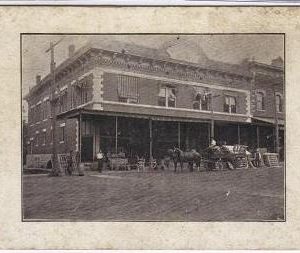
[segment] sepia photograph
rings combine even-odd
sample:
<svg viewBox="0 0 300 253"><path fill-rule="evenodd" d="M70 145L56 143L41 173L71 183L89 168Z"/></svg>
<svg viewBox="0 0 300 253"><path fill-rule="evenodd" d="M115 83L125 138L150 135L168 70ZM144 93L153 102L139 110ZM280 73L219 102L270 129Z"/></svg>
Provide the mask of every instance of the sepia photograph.
<svg viewBox="0 0 300 253"><path fill-rule="evenodd" d="M22 33L20 37L21 58L22 126L22 221L65 221L138 222L143 221L166 222L286 222L285 193L285 35L281 33L187 34L62 34Z"/></svg>

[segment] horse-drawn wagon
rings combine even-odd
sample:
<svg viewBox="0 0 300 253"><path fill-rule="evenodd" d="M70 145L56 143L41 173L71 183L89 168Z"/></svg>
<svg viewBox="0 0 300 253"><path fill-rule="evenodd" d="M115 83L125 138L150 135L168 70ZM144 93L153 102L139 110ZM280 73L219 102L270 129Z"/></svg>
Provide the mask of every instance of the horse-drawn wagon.
<svg viewBox="0 0 300 253"><path fill-rule="evenodd" d="M241 145L237 145L231 146L222 145L220 146L213 146L209 147L202 152L202 163L205 169L208 170L222 170L231 169L229 170L240 168L246 168L248 167L248 163L247 156L249 152L246 150L246 146Z"/></svg>

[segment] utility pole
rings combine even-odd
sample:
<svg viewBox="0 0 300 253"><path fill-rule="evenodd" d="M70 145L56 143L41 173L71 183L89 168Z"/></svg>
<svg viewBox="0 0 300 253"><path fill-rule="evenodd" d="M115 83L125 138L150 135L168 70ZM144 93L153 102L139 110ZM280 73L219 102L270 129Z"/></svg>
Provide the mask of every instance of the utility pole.
<svg viewBox="0 0 300 253"><path fill-rule="evenodd" d="M51 79L50 98L51 110L52 140L52 176L60 176L61 172L58 165L58 161L56 143L57 145L56 136L56 120L57 122L56 108L57 102L59 98L58 90L57 90L55 78L55 69L56 65L54 57L54 47L60 43L62 39L58 41L56 43L50 42L50 47L45 51L46 53L50 51L50 71Z"/></svg>
<svg viewBox="0 0 300 253"><path fill-rule="evenodd" d="M279 156L279 130L278 121L277 106L276 95L276 91L275 86L273 86L274 100L274 113L275 129L275 151Z"/></svg>
<svg viewBox="0 0 300 253"><path fill-rule="evenodd" d="M218 97L221 95L213 95L212 91L206 95L209 97L210 115L211 113L211 124L210 137L214 139L215 135L214 137L214 131L215 125L214 116L213 103L213 99Z"/></svg>

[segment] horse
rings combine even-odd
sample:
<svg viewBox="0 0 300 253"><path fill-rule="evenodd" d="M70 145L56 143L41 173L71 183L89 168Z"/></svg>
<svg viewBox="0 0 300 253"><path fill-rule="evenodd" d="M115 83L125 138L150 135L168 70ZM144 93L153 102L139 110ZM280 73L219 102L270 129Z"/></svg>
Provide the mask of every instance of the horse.
<svg viewBox="0 0 300 253"><path fill-rule="evenodd" d="M173 159L175 172L176 172L177 168L177 164L178 162L180 163L181 171L183 171L183 164L184 162L188 162L191 173L193 171L193 167L194 161L199 169L200 167L201 157L200 153L199 153L194 150L185 152L181 150L178 148L174 148L173 150L171 149L168 150L168 153L172 159Z"/></svg>

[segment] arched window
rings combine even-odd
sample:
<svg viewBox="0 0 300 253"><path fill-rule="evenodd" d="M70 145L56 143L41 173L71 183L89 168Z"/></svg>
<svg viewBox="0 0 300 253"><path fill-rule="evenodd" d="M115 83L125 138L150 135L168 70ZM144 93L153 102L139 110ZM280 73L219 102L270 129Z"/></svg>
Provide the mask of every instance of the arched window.
<svg viewBox="0 0 300 253"><path fill-rule="evenodd" d="M279 112L283 112L283 106L282 95L277 93L276 96L276 111Z"/></svg>
<svg viewBox="0 0 300 253"><path fill-rule="evenodd" d="M264 92L260 91L259 92L258 91L256 95L257 103L257 110L258 110L262 111L265 110L265 96Z"/></svg>

